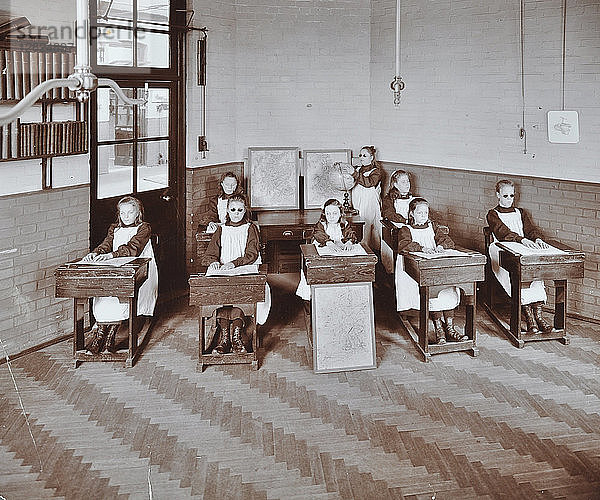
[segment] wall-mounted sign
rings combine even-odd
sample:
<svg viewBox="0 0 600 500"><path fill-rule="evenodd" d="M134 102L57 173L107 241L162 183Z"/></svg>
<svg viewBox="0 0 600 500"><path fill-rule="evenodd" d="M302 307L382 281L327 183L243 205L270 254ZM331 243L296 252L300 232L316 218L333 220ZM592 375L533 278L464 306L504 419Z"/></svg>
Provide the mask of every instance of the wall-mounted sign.
<svg viewBox="0 0 600 500"><path fill-rule="evenodd" d="M578 111L548 111L548 140L552 143L579 143L579 136Z"/></svg>

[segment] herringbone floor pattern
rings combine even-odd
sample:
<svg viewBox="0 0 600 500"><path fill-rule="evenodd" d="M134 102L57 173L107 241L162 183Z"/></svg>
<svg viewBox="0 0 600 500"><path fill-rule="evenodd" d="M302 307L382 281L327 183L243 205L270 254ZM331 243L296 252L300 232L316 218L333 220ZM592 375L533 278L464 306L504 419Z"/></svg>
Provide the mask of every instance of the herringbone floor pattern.
<svg viewBox="0 0 600 500"><path fill-rule="evenodd" d="M433 362L423 364L390 308L385 289L376 292L377 370L314 375L299 302L285 290L274 290L275 304L265 328L260 370L252 372L248 366L207 367L203 373L197 373L197 323L194 310L182 302L160 316L136 365L128 370L119 363L83 363L77 370L72 367L71 344L67 341L12 361L11 366L19 391L15 390L7 365L0 365L0 495L10 500L46 498L259 499L532 498L600 499L600 326L571 320L572 344L565 346L555 341L528 343L524 349L515 348L497 332L482 310L479 314L479 358L460 353L433 356ZM23 403L29 421L20 410Z"/></svg>

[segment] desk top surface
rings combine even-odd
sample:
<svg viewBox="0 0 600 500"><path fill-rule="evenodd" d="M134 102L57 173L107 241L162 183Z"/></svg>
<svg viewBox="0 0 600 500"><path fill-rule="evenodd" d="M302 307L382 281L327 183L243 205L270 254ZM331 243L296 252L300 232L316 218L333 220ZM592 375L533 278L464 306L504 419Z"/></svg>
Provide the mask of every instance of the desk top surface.
<svg viewBox="0 0 600 500"><path fill-rule="evenodd" d="M557 241L547 241L550 245L563 251L565 253L546 254L542 253L538 254L521 254L510 247L501 242L496 243L500 249L523 265L554 265L578 263L582 263L585 258L585 253L581 251L576 251Z"/></svg>
<svg viewBox="0 0 600 500"><path fill-rule="evenodd" d="M294 209L290 210L273 210L254 212L257 218L256 221L260 226L271 225L289 225L312 226L318 221L321 213L321 209L313 209L305 210ZM358 216L346 216L347 220L354 224L364 224L364 221Z"/></svg>
<svg viewBox="0 0 600 500"><path fill-rule="evenodd" d="M55 274L67 273L71 274L92 275L103 274L105 273L111 275L131 275L141 268L146 267L151 258L146 257L138 257L130 262L117 266L110 265L106 264L104 265L100 262L92 264L85 264L79 263L80 258L76 261L66 263L60 266L56 269Z"/></svg>
<svg viewBox="0 0 600 500"><path fill-rule="evenodd" d="M321 256L317 251L314 244L304 244L300 245L301 251L308 265L312 262L319 260L328 261L330 262L334 260L355 261L357 262L362 261L372 261L376 262L377 258L373 251L365 244L361 242L360 245L364 248L368 255L355 255L351 256L341 255L333 255Z"/></svg>
<svg viewBox="0 0 600 500"><path fill-rule="evenodd" d="M420 269L431 268L456 267L478 265L485 265L487 259L484 255L476 251L460 247L456 247L456 250L459 250L468 254L468 256L451 256L439 257L428 259L424 257L413 254L409 252L402 252L402 254L406 260L413 261Z"/></svg>

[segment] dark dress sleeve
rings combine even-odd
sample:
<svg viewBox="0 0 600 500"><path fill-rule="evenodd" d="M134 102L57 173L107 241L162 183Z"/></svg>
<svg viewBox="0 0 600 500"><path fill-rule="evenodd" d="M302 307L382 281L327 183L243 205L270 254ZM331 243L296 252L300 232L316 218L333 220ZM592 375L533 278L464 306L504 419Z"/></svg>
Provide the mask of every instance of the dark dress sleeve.
<svg viewBox="0 0 600 500"><path fill-rule="evenodd" d="M523 229L525 237L533 241L535 241L538 237L543 239L541 233L537 227L532 221L531 217L527 212L522 209L519 209L522 215Z"/></svg>
<svg viewBox="0 0 600 500"><path fill-rule="evenodd" d="M487 218L488 224L490 228L497 240L501 241L505 241L512 242L510 241L521 242L523 237L512 231L502 222L497 213L495 209L491 209L487 214Z"/></svg>
<svg viewBox="0 0 600 500"><path fill-rule="evenodd" d="M406 223L406 219L402 215L397 213L395 207L394 201L388 192L383 199L382 208L382 217L391 221L399 223Z"/></svg>
<svg viewBox="0 0 600 500"><path fill-rule="evenodd" d="M116 257L139 256L148 242L151 236L151 228L150 224L146 222L143 222L138 228L137 233L130 239L128 243L119 246L112 254Z"/></svg>
<svg viewBox="0 0 600 500"><path fill-rule="evenodd" d="M435 241L437 245L442 245L446 249L451 249L455 248L454 242L449 235L446 226L442 226L433 221L434 237Z"/></svg>
<svg viewBox="0 0 600 500"><path fill-rule="evenodd" d="M422 251L422 245L412 240L412 235L408 226L404 226L399 229L398 238L398 252L407 251Z"/></svg>
<svg viewBox="0 0 600 500"><path fill-rule="evenodd" d="M378 185L382 177L382 171L381 167L377 166L372 166L368 169L365 169L365 173L371 171L370 175L366 176L361 172L362 168L355 170L352 175L356 181L358 183L365 187L373 187Z"/></svg>
<svg viewBox="0 0 600 500"><path fill-rule="evenodd" d="M327 234L321 221L319 221L314 225L313 234L313 239L321 246L325 246L326 242L331 240L330 236Z"/></svg>
<svg viewBox="0 0 600 500"><path fill-rule="evenodd" d="M209 198L208 207L207 211L203 214L201 219L199 225L208 225L211 221L216 223L220 222L219 220L217 207L218 201L218 196L214 196Z"/></svg>
<svg viewBox="0 0 600 500"><path fill-rule="evenodd" d="M342 242L344 243L348 241L350 241L353 243L357 243L358 239L354 230L350 223L346 222L346 225L342 231Z"/></svg>
<svg viewBox="0 0 600 500"><path fill-rule="evenodd" d="M245 251L244 255L232 261L235 267L237 267L245 265L254 264L257 259L259 255L260 247L260 240L259 231L256 225L251 222L248 229L248 233Z"/></svg>
<svg viewBox="0 0 600 500"><path fill-rule="evenodd" d="M114 223L109 226L107 234L105 238L97 247L92 250L93 253L100 254L105 254L111 252L113 243L114 235L114 231L118 224Z"/></svg>
<svg viewBox="0 0 600 500"><path fill-rule="evenodd" d="M213 234L209 243L201 260L201 265L205 266L209 266L212 262L220 262L221 244L221 237L222 229L220 225Z"/></svg>

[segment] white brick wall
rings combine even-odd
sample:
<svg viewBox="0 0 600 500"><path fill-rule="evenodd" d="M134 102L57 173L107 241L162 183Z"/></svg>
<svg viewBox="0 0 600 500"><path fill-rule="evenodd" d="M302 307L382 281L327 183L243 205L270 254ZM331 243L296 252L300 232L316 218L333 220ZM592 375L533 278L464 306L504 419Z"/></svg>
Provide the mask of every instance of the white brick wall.
<svg viewBox="0 0 600 500"><path fill-rule="evenodd" d="M424 2L417 0L402 0L402 77L406 84L400 109L395 111L389 84L394 75L395 0L372 0L371 121L372 140L380 149L382 159L401 162L598 182L600 143L597 139L600 132L600 2L587 0L574 0L567 3L567 44L565 90L565 108L579 111L580 140L579 144L550 144L547 139L547 110L561 110L562 1L558 0L525 1L525 126L527 134L527 154L518 133L522 119L520 71L519 2L505 1L450 1Z"/></svg>
<svg viewBox="0 0 600 500"><path fill-rule="evenodd" d="M368 0L232 1L233 10L226 4L215 5L205 0L195 0L192 5L197 14L194 26L209 26L207 105L207 136L210 150L205 161L200 160L196 147L200 127L199 88L194 85L188 86L188 164L193 166L240 160L251 146L299 146L303 148L358 148L370 140L369 125L369 30L370 4ZM195 72L195 44L188 54L188 68ZM207 3L213 5L212 9L205 8Z"/></svg>

